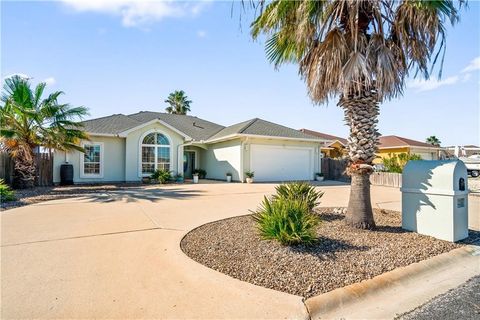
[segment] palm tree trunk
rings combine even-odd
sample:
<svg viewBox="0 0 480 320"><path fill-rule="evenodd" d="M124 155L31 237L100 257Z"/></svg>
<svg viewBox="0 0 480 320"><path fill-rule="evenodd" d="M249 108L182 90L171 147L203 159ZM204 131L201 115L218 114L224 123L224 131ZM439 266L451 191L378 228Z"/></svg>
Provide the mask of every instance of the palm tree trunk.
<svg viewBox="0 0 480 320"><path fill-rule="evenodd" d="M371 229L375 228L370 196L370 185L369 176L373 171L372 162L375 158L375 153L377 149L379 134L376 127L379 111L377 95L375 89L371 88L362 92L357 92L348 96L342 95L338 105L344 109L346 123L350 128L350 133L347 146L349 161L350 162L346 172L352 176L350 197L346 217L346 223L354 227L364 229Z"/></svg>
<svg viewBox="0 0 480 320"><path fill-rule="evenodd" d="M35 183L36 169L35 159L33 155L33 151L26 148L22 148L14 159L14 187L20 189L30 188L34 187Z"/></svg>

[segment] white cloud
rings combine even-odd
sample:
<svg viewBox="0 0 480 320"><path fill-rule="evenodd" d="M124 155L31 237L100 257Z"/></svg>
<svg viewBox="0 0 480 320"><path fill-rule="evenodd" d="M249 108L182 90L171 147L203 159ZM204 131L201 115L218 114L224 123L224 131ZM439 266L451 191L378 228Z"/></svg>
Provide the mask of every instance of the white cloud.
<svg viewBox="0 0 480 320"><path fill-rule="evenodd" d="M463 73L470 72L478 70L480 70L480 56L475 58L469 63L469 65L462 70Z"/></svg>
<svg viewBox="0 0 480 320"><path fill-rule="evenodd" d="M197 35L199 38L203 38L207 36L207 32L203 30L199 30L197 31Z"/></svg>
<svg viewBox="0 0 480 320"><path fill-rule="evenodd" d="M42 82L46 83L46 85L50 86L55 84L56 83L56 79L53 77L49 77L45 79Z"/></svg>
<svg viewBox="0 0 480 320"><path fill-rule="evenodd" d="M414 89L416 89L417 92L428 91L436 89L440 87L448 85L452 85L456 83L460 80L459 76L452 76L439 81L437 78L431 78L427 80L422 79L418 79L411 81L407 84L407 87Z"/></svg>
<svg viewBox="0 0 480 320"><path fill-rule="evenodd" d="M168 0L149 0L145 1L125 0L60 0L67 6L79 12L97 12L121 17L123 25L127 27L135 27L147 25L165 18L177 18L187 16L193 16L199 14L203 8L209 1L187 1L183 2Z"/></svg>

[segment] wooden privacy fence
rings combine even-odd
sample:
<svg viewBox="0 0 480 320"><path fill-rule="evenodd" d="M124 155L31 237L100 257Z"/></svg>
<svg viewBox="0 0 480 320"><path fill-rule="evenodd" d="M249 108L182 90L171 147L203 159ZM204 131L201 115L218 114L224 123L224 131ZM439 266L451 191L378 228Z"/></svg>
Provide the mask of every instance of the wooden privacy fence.
<svg viewBox="0 0 480 320"><path fill-rule="evenodd" d="M53 185L53 154L43 153L35 154L36 168L36 173L35 186L49 186ZM14 160L6 153L0 153L0 178L5 180L5 182L9 184L13 184L14 174Z"/></svg>
<svg viewBox="0 0 480 320"><path fill-rule="evenodd" d="M402 185L402 174L398 173L380 172L373 172L370 177L370 181L372 185L377 185L393 187L401 187Z"/></svg>
<svg viewBox="0 0 480 320"><path fill-rule="evenodd" d="M325 180L338 180L347 182L351 180L349 176L345 172L348 164L347 160L342 159L322 158L321 161L321 169L324 176Z"/></svg>

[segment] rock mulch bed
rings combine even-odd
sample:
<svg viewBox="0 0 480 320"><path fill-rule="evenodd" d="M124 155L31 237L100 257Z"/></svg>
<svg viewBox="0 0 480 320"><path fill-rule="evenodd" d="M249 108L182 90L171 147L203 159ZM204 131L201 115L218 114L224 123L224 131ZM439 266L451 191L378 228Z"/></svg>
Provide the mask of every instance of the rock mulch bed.
<svg viewBox="0 0 480 320"><path fill-rule="evenodd" d="M14 190L16 199L15 201L3 202L0 205L1 211L32 204L52 200L77 197L86 195L123 189L130 187L137 187L140 185L134 184L119 184L121 185L112 184L110 185L82 185L66 186L44 187L38 187L27 189L18 189Z"/></svg>
<svg viewBox="0 0 480 320"><path fill-rule="evenodd" d="M231 218L203 225L187 234L181 242L181 248L187 255L198 262L223 273L244 281L307 298L374 277L399 267L405 266L457 248L464 244L455 244L401 229L401 216L399 212L374 209L375 220L378 226L376 231L359 230L344 226L344 209L322 208L317 210L323 221L317 230L319 241L311 246L285 247L273 241L262 240L259 236L253 220L250 215ZM480 237L478 232L473 234L463 243L478 241Z"/></svg>

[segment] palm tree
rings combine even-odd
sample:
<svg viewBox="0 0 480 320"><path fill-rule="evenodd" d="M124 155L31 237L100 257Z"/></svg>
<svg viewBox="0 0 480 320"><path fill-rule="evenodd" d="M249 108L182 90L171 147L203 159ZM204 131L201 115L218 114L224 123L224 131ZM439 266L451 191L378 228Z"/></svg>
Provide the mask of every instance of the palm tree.
<svg viewBox="0 0 480 320"><path fill-rule="evenodd" d="M316 104L324 103L333 98L339 98L338 104L344 111L346 123L350 129L348 144L349 165L347 171L352 177L350 197L345 221L351 226L368 229L375 228L371 205L369 176L373 170L372 165L378 143L377 123L380 103L402 95L406 78L412 70L416 76L428 78L440 55L445 52L445 22L454 24L458 19L458 6L451 0L426 1L412 0L359 0L337 1L332 0L314 1L262 0L253 4L257 16L251 26L252 37L266 36L266 56L277 67L285 63L295 63L299 65L299 74L306 83L311 100Z"/></svg>
<svg viewBox="0 0 480 320"><path fill-rule="evenodd" d="M426 139L426 143L430 144L434 146L439 146L441 145L441 141L435 136L433 135L431 136Z"/></svg>
<svg viewBox="0 0 480 320"><path fill-rule="evenodd" d="M21 188L34 187L36 165L34 153L36 149L40 147L59 150L70 150L75 149L83 152L83 148L78 145L79 140L89 138L81 129L81 124L74 120L87 115L87 109L83 107L72 107L67 104L59 104L58 97L64 92L54 92L44 99L42 98L46 85L45 83L39 83L33 90L28 79L14 76L5 80L4 89L2 93L0 109L0 147L14 159L14 182L16 187Z"/></svg>
<svg viewBox="0 0 480 320"><path fill-rule="evenodd" d="M190 111L190 104L193 102L190 100L188 100L188 98L183 90L177 91L179 90L175 91L169 95L165 102L169 104L169 105L170 106L165 109L168 113L173 114L177 114L184 115L188 112Z"/></svg>

